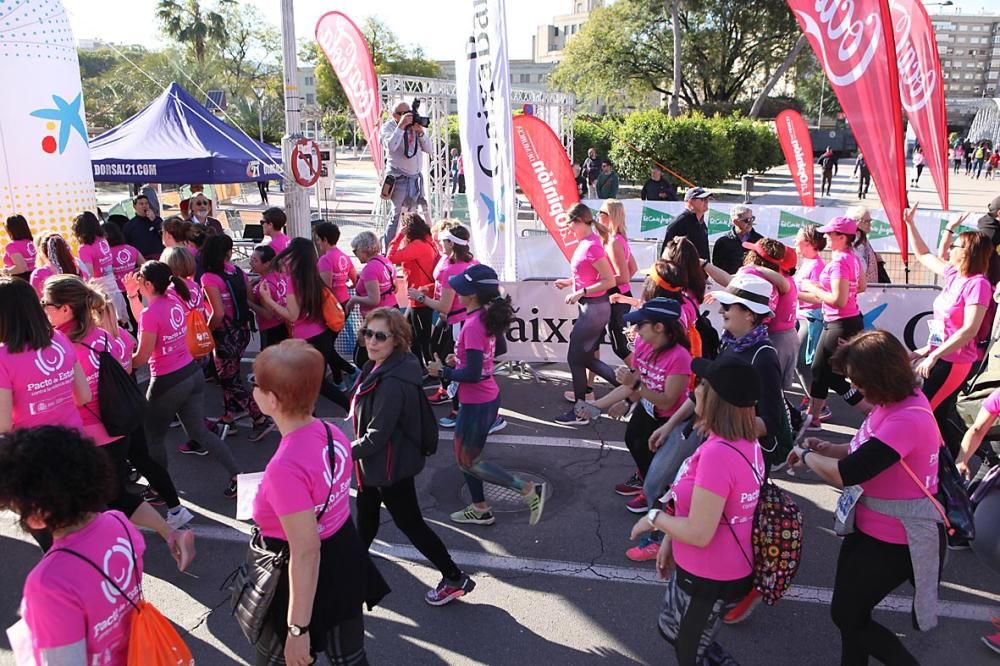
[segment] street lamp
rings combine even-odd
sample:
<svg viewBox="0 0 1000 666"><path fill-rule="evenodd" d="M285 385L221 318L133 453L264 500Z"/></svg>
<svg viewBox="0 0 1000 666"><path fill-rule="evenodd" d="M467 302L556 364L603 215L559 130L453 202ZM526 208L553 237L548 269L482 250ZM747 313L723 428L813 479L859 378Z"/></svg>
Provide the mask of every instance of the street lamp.
<svg viewBox="0 0 1000 666"><path fill-rule="evenodd" d="M254 87L253 90L257 99L258 107L259 140L263 143L263 132L262 109L263 96L266 89L263 87Z"/></svg>

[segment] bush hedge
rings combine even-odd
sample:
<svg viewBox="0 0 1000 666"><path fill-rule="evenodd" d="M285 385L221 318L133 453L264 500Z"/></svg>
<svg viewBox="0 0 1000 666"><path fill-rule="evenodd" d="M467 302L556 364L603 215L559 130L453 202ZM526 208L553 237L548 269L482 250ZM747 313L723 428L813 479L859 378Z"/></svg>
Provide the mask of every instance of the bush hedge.
<svg viewBox="0 0 1000 666"><path fill-rule="evenodd" d="M587 156L587 152L590 147L594 147L599 157L608 157L612 147L612 136L618 123L610 117L600 118L593 118L580 116L574 118L573 126L574 138L573 162L582 165Z"/></svg>

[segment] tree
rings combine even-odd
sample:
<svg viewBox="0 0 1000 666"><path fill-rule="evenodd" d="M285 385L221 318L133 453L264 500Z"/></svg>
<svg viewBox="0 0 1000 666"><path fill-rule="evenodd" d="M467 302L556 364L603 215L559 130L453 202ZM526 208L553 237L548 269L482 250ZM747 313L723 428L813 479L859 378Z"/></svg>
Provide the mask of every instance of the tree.
<svg viewBox="0 0 1000 666"><path fill-rule="evenodd" d="M204 63L206 55L208 41L222 42L226 40L226 31L225 20L222 14L216 11L205 11L198 0L158 0L157 9L157 16L168 35L175 40L190 47L199 63ZM218 0L220 6L232 3L235 0Z"/></svg>
<svg viewBox="0 0 1000 666"><path fill-rule="evenodd" d="M755 100L753 105L750 110L749 115L752 119L758 117L770 92L777 83L787 72L794 63L802 49L807 42L804 32L796 42L792 49L778 68L774 71L762 90Z"/></svg>
<svg viewBox="0 0 1000 666"><path fill-rule="evenodd" d="M676 0L617 0L614 4L595 11L574 40L567 47L565 57L553 74L553 85L571 90L584 99L595 99L604 95L604 91L628 89L630 93L644 95L655 90L667 97L678 97L690 108L731 106L745 96L762 73L776 68L791 49L799 33L798 27L784 0ZM682 63L678 95L674 94L676 67L671 56L677 46L675 34L681 32L685 35L680 47Z"/></svg>

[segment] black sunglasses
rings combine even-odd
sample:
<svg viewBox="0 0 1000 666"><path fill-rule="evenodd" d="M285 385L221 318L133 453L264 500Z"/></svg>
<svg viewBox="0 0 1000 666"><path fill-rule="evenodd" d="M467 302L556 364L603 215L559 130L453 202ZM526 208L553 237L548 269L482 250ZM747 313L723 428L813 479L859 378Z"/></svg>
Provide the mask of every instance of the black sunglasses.
<svg viewBox="0 0 1000 666"><path fill-rule="evenodd" d="M377 342L386 342L393 334L382 331L374 331L367 328L363 328L358 332L366 339L374 338Z"/></svg>

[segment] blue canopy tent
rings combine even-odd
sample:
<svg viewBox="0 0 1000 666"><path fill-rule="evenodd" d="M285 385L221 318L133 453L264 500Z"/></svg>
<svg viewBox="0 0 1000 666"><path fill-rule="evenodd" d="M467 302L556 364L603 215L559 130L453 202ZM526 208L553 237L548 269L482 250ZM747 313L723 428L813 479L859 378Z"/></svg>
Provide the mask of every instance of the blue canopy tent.
<svg viewBox="0 0 1000 666"><path fill-rule="evenodd" d="M199 183L210 184L241 183L281 179L281 149L255 140L216 117L174 81L147 107L118 126L94 138L90 143L91 156L95 181L161 183Z"/></svg>

